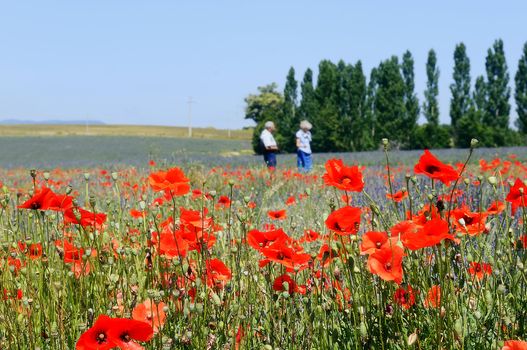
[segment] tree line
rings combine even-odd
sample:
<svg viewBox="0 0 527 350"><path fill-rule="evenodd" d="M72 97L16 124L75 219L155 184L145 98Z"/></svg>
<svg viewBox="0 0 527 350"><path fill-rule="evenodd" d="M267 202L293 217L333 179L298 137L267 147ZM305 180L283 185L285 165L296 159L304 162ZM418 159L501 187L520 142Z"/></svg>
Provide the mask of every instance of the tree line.
<svg viewBox="0 0 527 350"><path fill-rule="evenodd" d="M509 85L509 75L502 40L496 40L488 50L485 62L486 75L476 77L473 87L470 72L470 61L463 43L458 44L454 51L453 81L450 86L450 124L440 124L440 112L438 100L438 82L440 74L435 51L430 49L426 64L427 85L424 94L424 101L420 102L415 91L414 76L414 61L411 52L407 51L401 57L393 56L372 69L367 80L361 61L351 64L340 60L337 64L325 59L319 63L316 83L311 69L306 69L299 87L293 66L289 70L283 92L278 91L275 83L257 88L259 93L246 96L246 118L256 121L253 138L253 148L257 150L259 136L266 120L273 120L277 126L275 138L283 151L292 152L296 150L294 136L301 120L308 119L313 125L313 149L318 152L360 151L377 149L383 138L388 138L394 148L407 149L469 147L471 138L477 138L482 146L494 147L526 144L527 135L527 43L525 43L514 80L517 118L515 122L516 130L509 127L511 89ZM419 125L418 120L421 113L426 117L426 124Z"/></svg>

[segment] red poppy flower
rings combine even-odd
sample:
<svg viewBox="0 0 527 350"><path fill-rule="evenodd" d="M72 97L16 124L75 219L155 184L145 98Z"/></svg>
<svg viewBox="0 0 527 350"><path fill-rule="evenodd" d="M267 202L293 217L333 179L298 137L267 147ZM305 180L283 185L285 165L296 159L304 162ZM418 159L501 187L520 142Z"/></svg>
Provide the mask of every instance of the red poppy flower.
<svg viewBox="0 0 527 350"><path fill-rule="evenodd" d="M429 307L436 308L440 306L441 302L441 290L440 286L436 285L433 285L429 290L427 294L427 296L424 302L425 307Z"/></svg>
<svg viewBox="0 0 527 350"><path fill-rule="evenodd" d="M296 198L293 196L291 196L287 199L285 204L289 206L292 205L296 204Z"/></svg>
<svg viewBox="0 0 527 350"><path fill-rule="evenodd" d="M471 262L468 271L470 275L477 277L478 280L482 280L485 275L491 275L492 273L492 268L490 264L486 263Z"/></svg>
<svg viewBox="0 0 527 350"><path fill-rule="evenodd" d="M526 341L514 340L507 340L509 341L505 341L504 345L502 348L502 350L527 350L527 343Z"/></svg>
<svg viewBox="0 0 527 350"><path fill-rule="evenodd" d="M261 249L260 252L270 261L276 262L281 264L286 267L287 272L299 271L304 269L308 267L308 263L311 259L310 255L294 249L288 246L282 241L281 242L277 242L266 248Z"/></svg>
<svg viewBox="0 0 527 350"><path fill-rule="evenodd" d="M55 202L55 198L56 194L49 188L45 187L40 188L42 189L36 191L32 197L22 204L17 207L21 209L46 210L48 210L53 206Z"/></svg>
<svg viewBox="0 0 527 350"><path fill-rule="evenodd" d="M389 239L387 232L369 231L362 236L362 242L360 248L360 254L362 255L367 254L371 254L382 248L385 245L395 245L397 242L397 237L393 237Z"/></svg>
<svg viewBox="0 0 527 350"><path fill-rule="evenodd" d="M336 233L340 235L346 235L355 234L358 232L361 218L361 212L360 208L346 206L335 211L331 213L328 217L325 222L327 228Z"/></svg>
<svg viewBox="0 0 527 350"><path fill-rule="evenodd" d="M305 294L306 292L306 287L297 285L295 282L287 273L276 278L273 283L273 290L278 291L286 291L290 294L297 293L301 294ZM287 286L286 288L286 284L287 282Z"/></svg>
<svg viewBox="0 0 527 350"><path fill-rule="evenodd" d="M190 191L189 179L185 177L185 175L180 168L175 167L166 171L161 171L150 174L148 179L150 185L154 191L164 191L172 196L180 196L185 194Z"/></svg>
<svg viewBox="0 0 527 350"><path fill-rule="evenodd" d="M285 209L281 210L273 211L268 211L268 217L274 220L283 220L287 217Z"/></svg>
<svg viewBox="0 0 527 350"><path fill-rule="evenodd" d="M135 320L145 322L152 325L154 333L158 332L160 328L162 328L164 324L166 319L166 315L164 309L165 305L164 301L157 304L153 303L151 300L147 300L142 303L137 305L132 312L132 318Z"/></svg>
<svg viewBox="0 0 527 350"><path fill-rule="evenodd" d="M423 155L420 157L419 162L415 166L413 171L417 174L423 174L427 176L432 179L436 179L448 186L450 182L455 180L459 177L458 173L452 166L444 164L440 161L427 150L425 150Z"/></svg>
<svg viewBox="0 0 527 350"><path fill-rule="evenodd" d="M266 231L252 230L248 232L247 237L247 243L256 250L260 250L267 247L276 242L281 241L290 241L290 238L281 228L276 230Z"/></svg>
<svg viewBox="0 0 527 350"><path fill-rule="evenodd" d="M342 159L330 159L325 163L326 172L323 176L323 179L326 185L335 187L346 191L361 192L364 187L364 183L362 174L357 166L353 166L349 167L344 165Z"/></svg>
<svg viewBox="0 0 527 350"><path fill-rule="evenodd" d="M396 202L401 202L403 199L408 197L408 192L406 191L399 191L395 193L394 192L393 196L389 193L385 194L388 199L392 199Z"/></svg>
<svg viewBox="0 0 527 350"><path fill-rule="evenodd" d="M207 284L212 287L213 286L223 288L226 283L232 278L232 274L230 270L221 260L217 259L211 259L206 261L206 268Z"/></svg>
<svg viewBox="0 0 527 350"><path fill-rule="evenodd" d="M517 208L521 206L527 206L527 186L518 178L510 189L510 190L505 200L512 204L511 210L512 208L512 216L516 213Z"/></svg>
<svg viewBox="0 0 527 350"><path fill-rule="evenodd" d="M101 226L106 220L107 216L103 213L93 213L84 209L80 208L74 208L64 211L64 223L78 224L85 228L94 226L97 227Z"/></svg>
<svg viewBox="0 0 527 350"><path fill-rule="evenodd" d="M369 256L368 261L368 268L371 273L377 275L382 279L386 281L393 281L398 284L402 283L403 273L402 261L404 254L404 250L400 247L396 245L391 246L385 245L383 248L376 251Z"/></svg>
<svg viewBox="0 0 527 350"><path fill-rule="evenodd" d="M504 203L499 201L496 201L491 204L491 206L487 209L486 213L489 215L495 215L499 214L505 209L505 205Z"/></svg>
<svg viewBox="0 0 527 350"><path fill-rule="evenodd" d="M221 196L220 196L217 203L217 207L222 207L226 208L230 207L231 203L231 201L228 196L223 195Z"/></svg>
<svg viewBox="0 0 527 350"><path fill-rule="evenodd" d="M442 240L446 239L455 240L455 238L452 234L448 234L449 230L447 222L439 218L436 218L429 221L417 231L410 231L400 235L401 241L406 248L413 250L417 250L422 248L429 247L439 244Z"/></svg>
<svg viewBox="0 0 527 350"><path fill-rule="evenodd" d="M76 347L77 350L107 350L112 349L116 347L115 339L110 338L109 334L109 330L115 325L111 318L105 315L100 315L93 326L81 335L77 342Z"/></svg>
<svg viewBox="0 0 527 350"><path fill-rule="evenodd" d="M409 284L406 288L402 287L400 287L395 291L394 295L394 299L397 304L401 305L404 309L408 309L414 305L415 303L415 292Z"/></svg>
<svg viewBox="0 0 527 350"><path fill-rule="evenodd" d="M487 231L486 226L486 222L487 214L483 213L471 212L468 207L464 206L462 207L451 211L451 214L455 220L454 223L458 232L472 236L474 236Z"/></svg>

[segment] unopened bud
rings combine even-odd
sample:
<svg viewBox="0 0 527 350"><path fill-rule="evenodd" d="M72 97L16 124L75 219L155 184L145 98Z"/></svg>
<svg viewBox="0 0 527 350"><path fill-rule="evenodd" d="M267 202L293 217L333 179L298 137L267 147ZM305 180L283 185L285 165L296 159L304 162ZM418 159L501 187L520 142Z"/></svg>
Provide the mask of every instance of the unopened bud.
<svg viewBox="0 0 527 350"><path fill-rule="evenodd" d="M84 178L87 182L90 178L90 174L88 173L84 173Z"/></svg>
<svg viewBox="0 0 527 350"><path fill-rule="evenodd" d="M473 138L472 140L471 138L470 146L471 148L475 148L478 145L479 141L477 139Z"/></svg>
<svg viewBox="0 0 527 350"><path fill-rule="evenodd" d="M497 178L495 176L491 176L487 178L487 180L489 183L489 184L493 185L493 186L497 184Z"/></svg>

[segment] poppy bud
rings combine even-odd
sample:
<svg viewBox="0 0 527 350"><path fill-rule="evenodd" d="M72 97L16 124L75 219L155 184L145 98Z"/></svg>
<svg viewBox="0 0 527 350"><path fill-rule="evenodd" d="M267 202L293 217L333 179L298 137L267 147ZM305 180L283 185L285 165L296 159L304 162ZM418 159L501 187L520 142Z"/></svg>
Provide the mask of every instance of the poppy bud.
<svg viewBox="0 0 527 350"><path fill-rule="evenodd" d="M115 182L118 178L118 173L116 172L112 172L111 175L112 178Z"/></svg>
<svg viewBox="0 0 527 350"><path fill-rule="evenodd" d="M383 146L387 146L389 142L388 138L382 138L382 142Z"/></svg>
<svg viewBox="0 0 527 350"><path fill-rule="evenodd" d="M87 182L90 178L90 173L84 173L84 178Z"/></svg>
<svg viewBox="0 0 527 350"><path fill-rule="evenodd" d="M234 186L235 182L233 179L230 179L228 182L229 186L232 186L230 187Z"/></svg>
<svg viewBox="0 0 527 350"><path fill-rule="evenodd" d="M470 147L470 148L474 148L478 145L479 141L477 139L473 138L472 140L471 138Z"/></svg>
<svg viewBox="0 0 527 350"><path fill-rule="evenodd" d="M407 344L410 346L412 345L417 341L418 337L416 332L413 333L408 336Z"/></svg>
<svg viewBox="0 0 527 350"><path fill-rule="evenodd" d="M43 173L43 177L46 181L49 180L50 176L50 173L46 171L46 172Z"/></svg>
<svg viewBox="0 0 527 350"><path fill-rule="evenodd" d="M487 180L489 183L490 184L493 186L495 186L497 183L497 178L495 176L491 176L487 178Z"/></svg>
<svg viewBox="0 0 527 350"><path fill-rule="evenodd" d="M469 178L465 178L464 181L465 185L467 185L467 187L470 183L470 179Z"/></svg>
<svg viewBox="0 0 527 350"><path fill-rule="evenodd" d="M96 203L96 199L94 195L90 195L89 199L89 203L92 208L95 208Z"/></svg>
<svg viewBox="0 0 527 350"><path fill-rule="evenodd" d="M37 171L35 169L31 169L30 172L30 176L34 179L35 179L37 175Z"/></svg>

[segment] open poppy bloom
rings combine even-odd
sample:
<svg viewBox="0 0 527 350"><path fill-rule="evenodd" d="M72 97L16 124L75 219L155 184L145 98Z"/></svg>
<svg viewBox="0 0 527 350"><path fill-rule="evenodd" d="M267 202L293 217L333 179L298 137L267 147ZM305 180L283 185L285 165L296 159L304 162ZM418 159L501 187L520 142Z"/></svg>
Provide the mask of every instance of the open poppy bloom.
<svg viewBox="0 0 527 350"><path fill-rule="evenodd" d="M273 290L278 291L286 291L290 294L297 293L301 294L305 294L306 292L306 287L297 285L295 281L287 274L285 274L276 278L273 283Z"/></svg>
<svg viewBox="0 0 527 350"><path fill-rule="evenodd" d="M518 207L523 206L527 206L527 185L521 181L518 177L514 184L511 188L505 200L512 204L511 209L513 215L515 214Z"/></svg>
<svg viewBox="0 0 527 350"><path fill-rule="evenodd" d="M325 222L327 228L336 233L340 235L349 235L358 233L361 217L361 212L360 208L346 206L335 211L331 213L328 217Z"/></svg>
<svg viewBox="0 0 527 350"><path fill-rule="evenodd" d="M281 210L275 211L268 211L268 217L274 220L283 220L287 217L285 209Z"/></svg>
<svg viewBox="0 0 527 350"><path fill-rule="evenodd" d="M456 231L465 234L469 234L470 236L474 236L487 231L486 227L486 223L487 213L471 212L468 207L464 206L450 212L455 219L454 223L456 227Z"/></svg>
<svg viewBox="0 0 527 350"><path fill-rule="evenodd" d="M17 207L23 209L44 210L48 210L54 206L56 194L49 188L45 187L40 188L42 189L36 191L33 196L22 204Z"/></svg>
<svg viewBox="0 0 527 350"><path fill-rule="evenodd" d="M85 228L93 226L98 227L102 225L106 220L107 216L103 213L93 213L87 210L80 208L72 208L64 211L64 222L67 223L76 224L80 225Z"/></svg>
<svg viewBox="0 0 527 350"><path fill-rule="evenodd" d="M221 260L217 259L211 259L206 261L206 267L207 285L214 286L219 288L223 288L226 283L232 278L232 274L230 270Z"/></svg>
<svg viewBox="0 0 527 350"><path fill-rule="evenodd" d="M100 315L93 326L81 335L77 342L76 347L77 350L108 350L118 347L125 350L138 350L144 348L133 340L146 342L151 339L153 335L153 330L151 325L145 322L130 319L120 318L111 318L105 315Z"/></svg>
<svg viewBox="0 0 527 350"><path fill-rule="evenodd" d="M376 251L369 256L367 264L371 273L377 275L382 279L386 281L393 281L399 285L402 281L403 273L402 262L404 254L404 250L400 247L396 245L391 246L385 245L383 248Z"/></svg>
<svg viewBox="0 0 527 350"><path fill-rule="evenodd" d="M455 237L451 234L449 234L449 228L447 222L439 218L435 218L430 220L417 230L409 230L401 234L401 241L406 248L413 250L417 250L422 248L435 246L445 239L455 240Z"/></svg>
<svg viewBox="0 0 527 350"><path fill-rule="evenodd" d="M160 171L150 174L148 179L150 185L154 191L163 191L170 194L172 196L180 196L185 194L190 191L189 179L185 175L181 169L177 167L173 167L167 171Z"/></svg>
<svg viewBox="0 0 527 350"><path fill-rule="evenodd" d="M299 271L304 269L308 267L308 264L311 259L310 255L300 250L296 250L291 247L287 246L284 241L280 241L260 250L260 251L267 259L267 260L279 263L286 267L287 272Z"/></svg>
<svg viewBox="0 0 527 350"><path fill-rule="evenodd" d="M342 159L330 159L325 163L326 172L323 176L323 179L326 185L335 187L339 189L347 191L360 192L364 189L364 183L362 174L357 166L353 166L349 167L344 165Z"/></svg>
<svg viewBox="0 0 527 350"><path fill-rule="evenodd" d="M157 304L154 303L149 299L138 305L133 309L132 314L132 318L135 320L145 322L152 325L154 333L157 333L164 324L165 323L166 315L164 311L165 303L161 302Z"/></svg>
<svg viewBox="0 0 527 350"><path fill-rule="evenodd" d="M491 275L492 273L492 268L490 264L486 263L471 262L468 271L470 275L477 277L478 280L482 280L485 275Z"/></svg>
<svg viewBox="0 0 527 350"><path fill-rule="evenodd" d="M406 191L398 191L392 195L389 193L386 194L386 196L389 200L390 199L394 200L394 202L400 202L404 199L408 197L408 192Z"/></svg>
<svg viewBox="0 0 527 350"><path fill-rule="evenodd" d="M452 166L444 164L435 157L429 150L425 150L423 155L420 157L419 162L415 166L413 171L417 174L423 174L429 177L429 178L438 180L448 186L450 182L455 180L459 177L458 173Z"/></svg>
<svg viewBox="0 0 527 350"><path fill-rule="evenodd" d="M504 345L502 348L502 350L527 350L527 342L518 340L507 340L509 341L505 341Z"/></svg>
<svg viewBox="0 0 527 350"><path fill-rule="evenodd" d="M367 254L371 254L377 251L387 244L389 246L397 244L397 237L389 238L386 232L370 231L365 233L362 237L362 242L360 247L361 255Z"/></svg>
<svg viewBox="0 0 527 350"><path fill-rule="evenodd" d="M394 295L394 299L397 304L401 305L404 309L408 309L415 304L415 294L416 294L412 287L409 284L406 288L402 287L400 287L395 291Z"/></svg>
<svg viewBox="0 0 527 350"><path fill-rule="evenodd" d="M291 242L291 238L281 229L275 229L268 231L260 231L255 229L248 232L247 237L247 243L256 250L260 250L267 247L276 242L281 241Z"/></svg>

